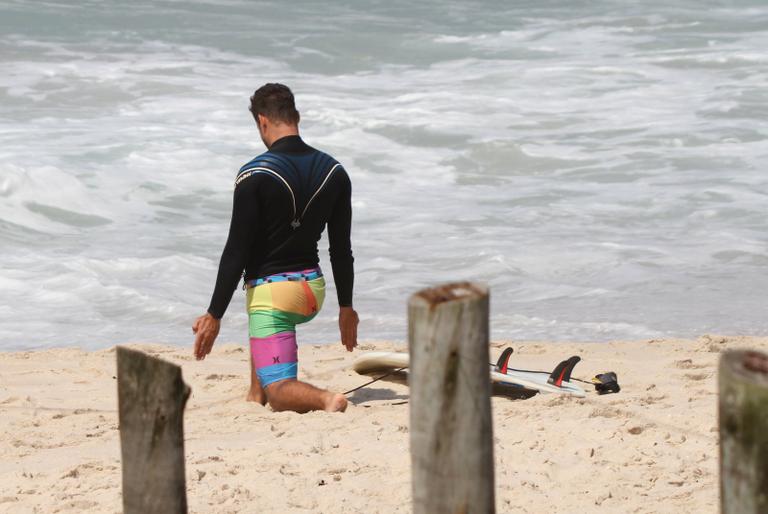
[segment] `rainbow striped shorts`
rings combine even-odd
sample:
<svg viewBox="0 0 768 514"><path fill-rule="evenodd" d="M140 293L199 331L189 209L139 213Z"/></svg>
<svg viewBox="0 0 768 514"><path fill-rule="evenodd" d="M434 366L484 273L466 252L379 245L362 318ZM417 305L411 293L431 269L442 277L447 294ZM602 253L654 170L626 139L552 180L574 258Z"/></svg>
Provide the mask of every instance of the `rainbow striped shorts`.
<svg viewBox="0 0 768 514"><path fill-rule="evenodd" d="M246 298L249 321L249 331L250 347L253 363L262 387L281 380L296 378L298 357L295 326L314 318L321 309L325 295L325 280L319 267L307 270L277 274L249 281Z"/></svg>

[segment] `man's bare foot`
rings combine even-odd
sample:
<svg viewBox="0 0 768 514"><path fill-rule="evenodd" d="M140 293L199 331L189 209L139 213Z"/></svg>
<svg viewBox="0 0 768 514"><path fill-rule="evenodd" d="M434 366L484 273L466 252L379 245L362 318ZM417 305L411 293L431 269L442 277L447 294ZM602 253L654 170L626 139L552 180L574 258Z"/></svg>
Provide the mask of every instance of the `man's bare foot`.
<svg viewBox="0 0 768 514"><path fill-rule="evenodd" d="M344 412L346 409L348 404L347 400L344 395L336 393L330 393L330 397L326 403L325 412Z"/></svg>
<svg viewBox="0 0 768 514"><path fill-rule="evenodd" d="M262 406L266 404L267 398L265 393L262 388L255 389L251 388L248 392L246 399L246 401L252 402L256 402L262 405Z"/></svg>

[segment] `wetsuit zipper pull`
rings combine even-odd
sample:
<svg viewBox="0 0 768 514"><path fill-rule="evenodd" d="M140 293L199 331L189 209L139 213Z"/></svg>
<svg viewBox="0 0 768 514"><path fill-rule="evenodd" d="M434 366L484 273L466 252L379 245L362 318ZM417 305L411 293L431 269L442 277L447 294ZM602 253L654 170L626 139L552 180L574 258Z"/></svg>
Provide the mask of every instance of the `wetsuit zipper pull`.
<svg viewBox="0 0 768 514"><path fill-rule="evenodd" d="M291 223L291 227L295 230L296 228L300 227L301 224L299 220L298 219L294 219Z"/></svg>

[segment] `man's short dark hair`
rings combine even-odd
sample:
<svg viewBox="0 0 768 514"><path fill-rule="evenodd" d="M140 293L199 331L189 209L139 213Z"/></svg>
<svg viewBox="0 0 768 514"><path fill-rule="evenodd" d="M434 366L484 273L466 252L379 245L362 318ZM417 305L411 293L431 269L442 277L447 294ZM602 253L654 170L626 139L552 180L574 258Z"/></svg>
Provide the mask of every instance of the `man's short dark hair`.
<svg viewBox="0 0 768 514"><path fill-rule="evenodd" d="M255 91L250 99L251 103L250 109L255 119L259 113L272 121L285 123L293 125L298 124L300 116L295 106L294 97L291 91L287 86L277 83L267 83Z"/></svg>

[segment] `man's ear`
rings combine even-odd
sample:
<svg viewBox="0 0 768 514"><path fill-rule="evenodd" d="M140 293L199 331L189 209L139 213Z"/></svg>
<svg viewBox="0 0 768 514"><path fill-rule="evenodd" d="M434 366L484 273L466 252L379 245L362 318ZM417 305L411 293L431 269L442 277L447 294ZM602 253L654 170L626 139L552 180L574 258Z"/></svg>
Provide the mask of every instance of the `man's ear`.
<svg viewBox="0 0 768 514"><path fill-rule="evenodd" d="M268 118L262 114L258 113L260 114L257 114L257 122L258 126L262 129L266 129L266 125L268 120Z"/></svg>
<svg viewBox="0 0 768 514"><path fill-rule="evenodd" d="M300 112L298 111L296 111L297 115L296 120L296 125L298 125L300 121L301 115L300 117Z"/></svg>

